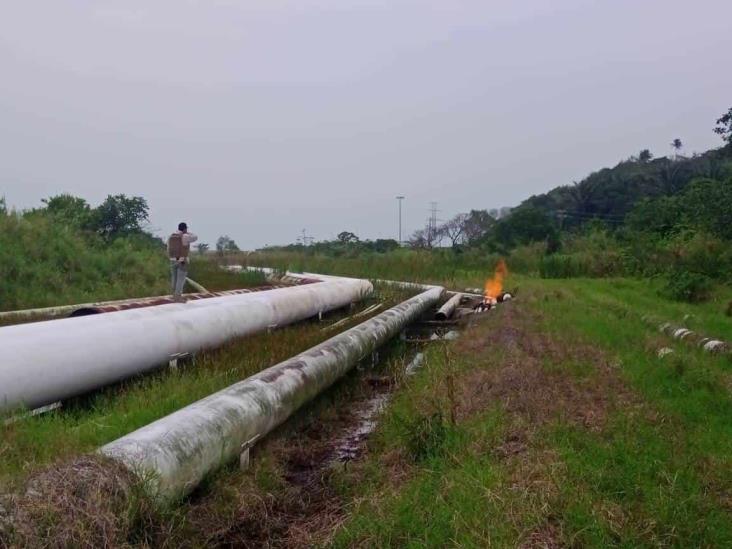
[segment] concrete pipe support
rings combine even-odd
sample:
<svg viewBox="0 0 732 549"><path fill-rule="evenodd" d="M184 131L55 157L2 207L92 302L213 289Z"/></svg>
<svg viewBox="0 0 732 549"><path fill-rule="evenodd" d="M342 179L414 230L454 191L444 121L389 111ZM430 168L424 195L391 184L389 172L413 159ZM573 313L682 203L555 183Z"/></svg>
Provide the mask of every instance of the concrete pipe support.
<svg viewBox="0 0 732 549"><path fill-rule="evenodd" d="M123 311L112 314L86 316L11 326L0 327L0 411L21 407L34 408L81 394L154 368L169 361L171 356L217 347L231 339L264 330L272 326L283 326L360 300L374 289L368 280L334 280L262 292L218 297L181 304L173 304Z"/></svg>
<svg viewBox="0 0 732 549"><path fill-rule="evenodd" d="M346 331L298 355L214 394L102 447L100 453L119 461L145 478L155 479L151 487L158 498L167 499L184 495L196 487L205 475L239 455L252 441L264 436L284 421L298 408L335 382L361 360L398 333L439 301L444 289L437 287L422 293L353 328Z"/></svg>

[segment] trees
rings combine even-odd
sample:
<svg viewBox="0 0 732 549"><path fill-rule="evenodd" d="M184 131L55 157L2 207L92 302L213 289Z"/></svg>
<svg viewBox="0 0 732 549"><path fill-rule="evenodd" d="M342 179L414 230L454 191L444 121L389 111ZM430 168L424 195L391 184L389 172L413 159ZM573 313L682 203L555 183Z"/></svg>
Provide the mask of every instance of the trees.
<svg viewBox="0 0 732 549"><path fill-rule="evenodd" d="M48 214L53 216L55 221L80 229L92 229L93 211L85 199L73 196L69 194L60 194L40 201L46 205L45 210Z"/></svg>
<svg viewBox="0 0 732 549"><path fill-rule="evenodd" d="M376 239L372 244L373 250L379 253L384 253L392 251L398 249L401 245L394 239Z"/></svg>
<svg viewBox="0 0 732 549"><path fill-rule="evenodd" d="M551 218L543 211L534 207L526 206L514 210L511 215L497 222L491 234L490 244L495 248L508 249L518 245L547 239L556 228Z"/></svg>
<svg viewBox="0 0 732 549"><path fill-rule="evenodd" d="M576 180L568 190L568 196L571 201L571 208L576 215L584 216L588 216L594 212L593 202L600 186L599 180L587 179L577 184Z"/></svg>
<svg viewBox="0 0 732 549"><path fill-rule="evenodd" d="M426 249L431 248L431 242L429 238L430 231L426 229L417 229L408 240L410 247L417 249Z"/></svg>
<svg viewBox="0 0 732 549"><path fill-rule="evenodd" d="M360 242L358 236L353 233L349 231L341 231L337 236L337 240L344 244Z"/></svg>
<svg viewBox="0 0 732 549"><path fill-rule="evenodd" d="M464 221L463 237L467 244L473 244L480 240L489 232L496 222L496 217L492 215L486 210L471 210ZM496 210L496 215L500 215L500 211Z"/></svg>
<svg viewBox="0 0 732 549"><path fill-rule="evenodd" d="M628 216L628 225L635 230L654 233L664 236L686 229L700 229L719 238L732 239L732 178L726 182L705 178L696 178L678 194L641 201Z"/></svg>
<svg viewBox="0 0 732 549"><path fill-rule="evenodd" d="M124 194L114 195L109 195L102 204L93 211L91 224L96 231L105 238L110 239L121 236L142 232L142 224L149 219L149 210L147 202L144 198L138 196L134 197L128 197Z"/></svg>
<svg viewBox="0 0 732 549"><path fill-rule="evenodd" d="M224 255L225 253L239 251L239 249L234 240L227 235L222 235L217 239L216 246L217 254Z"/></svg>
<svg viewBox="0 0 732 549"><path fill-rule="evenodd" d="M209 244L205 243L199 243L194 246L199 254L201 255L205 255L208 251L210 247Z"/></svg>
<svg viewBox="0 0 732 549"><path fill-rule="evenodd" d="M678 138L676 138L671 142L671 146L674 150L674 154L676 159L679 155L679 152L683 147L682 141Z"/></svg>
<svg viewBox="0 0 732 549"><path fill-rule="evenodd" d="M466 226L466 222L469 218L469 214L463 213L459 213L438 228L438 232L448 238L451 242L452 247L457 247L464 239L464 235Z"/></svg>
<svg viewBox="0 0 732 549"><path fill-rule="evenodd" d="M46 207L29 212L35 215L50 215L55 222L77 229L94 232L108 240L122 236L137 235L143 235L143 224L148 220L149 212L147 201L141 197L128 197L124 194L110 195L96 208L92 208L85 199L64 193L41 200Z"/></svg>
<svg viewBox="0 0 732 549"><path fill-rule="evenodd" d="M680 214L675 197L669 196L661 196L654 199L646 198L640 201L627 216L627 225L633 230L642 232L655 233L661 236L666 236L672 233L680 224Z"/></svg>
<svg viewBox="0 0 732 549"><path fill-rule="evenodd" d="M663 159L664 163L658 175L657 185L660 191L666 195L671 195L679 191L682 186L687 182L687 177L684 169L684 164L674 162L668 159Z"/></svg>
<svg viewBox="0 0 732 549"><path fill-rule="evenodd" d="M698 227L716 236L726 239L732 239L732 179L725 182L709 179L700 178L692 181L678 197L679 208L683 213L689 225Z"/></svg>
<svg viewBox="0 0 732 549"><path fill-rule="evenodd" d="M652 153L648 149L645 149L641 150L638 156L638 161L642 163L645 163L650 161L653 157Z"/></svg>
<svg viewBox="0 0 732 549"><path fill-rule="evenodd" d="M727 144L732 145L732 107L730 107L729 110L716 121L716 125L713 131L721 136L722 138Z"/></svg>

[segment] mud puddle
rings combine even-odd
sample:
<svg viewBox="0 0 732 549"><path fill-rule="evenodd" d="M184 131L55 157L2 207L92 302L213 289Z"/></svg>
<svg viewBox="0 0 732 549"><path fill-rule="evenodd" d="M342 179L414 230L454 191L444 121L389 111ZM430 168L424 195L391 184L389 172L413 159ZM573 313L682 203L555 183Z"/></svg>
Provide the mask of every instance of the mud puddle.
<svg viewBox="0 0 732 549"><path fill-rule="evenodd" d="M362 455L367 437L375 430L378 423L378 417L386 407L393 393L391 392L378 393L367 400L354 412L356 423L334 441L334 446L330 458L330 462L345 462L357 459Z"/></svg>

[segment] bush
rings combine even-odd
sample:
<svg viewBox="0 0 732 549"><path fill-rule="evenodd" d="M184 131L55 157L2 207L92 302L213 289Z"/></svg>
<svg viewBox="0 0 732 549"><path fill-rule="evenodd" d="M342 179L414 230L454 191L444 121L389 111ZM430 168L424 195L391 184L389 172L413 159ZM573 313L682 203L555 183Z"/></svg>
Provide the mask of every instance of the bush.
<svg viewBox="0 0 732 549"><path fill-rule="evenodd" d="M0 310L50 306L70 303L148 295L158 295L168 290L168 266L162 246L156 246L154 241L133 235L108 241L92 233L84 233L77 228L60 224L52 217L35 214L26 216L13 214L0 216Z"/></svg>
<svg viewBox="0 0 732 549"><path fill-rule="evenodd" d="M667 281L662 291L666 296L672 299L691 303L704 301L709 298L712 287L711 279L706 275L698 273L677 269L667 275Z"/></svg>
<svg viewBox="0 0 732 549"><path fill-rule="evenodd" d="M673 261L673 269L698 273L713 278L722 278L729 275L732 268L732 255L729 242L722 240L707 233L695 231L684 231L668 241L667 247L668 253Z"/></svg>

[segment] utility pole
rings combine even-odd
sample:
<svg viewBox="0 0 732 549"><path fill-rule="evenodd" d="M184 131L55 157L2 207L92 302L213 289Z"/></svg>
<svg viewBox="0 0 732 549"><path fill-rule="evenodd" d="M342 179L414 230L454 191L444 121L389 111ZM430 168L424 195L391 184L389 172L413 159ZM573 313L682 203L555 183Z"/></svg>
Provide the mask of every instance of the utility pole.
<svg viewBox="0 0 732 549"><path fill-rule="evenodd" d="M405 197L403 196L395 196L398 201L398 240L400 247L402 244L402 202Z"/></svg>
<svg viewBox="0 0 732 549"><path fill-rule="evenodd" d="M437 236L437 212L439 211L437 208L437 202L433 201L430 204L430 216L428 224L428 230L430 244Z"/></svg>

